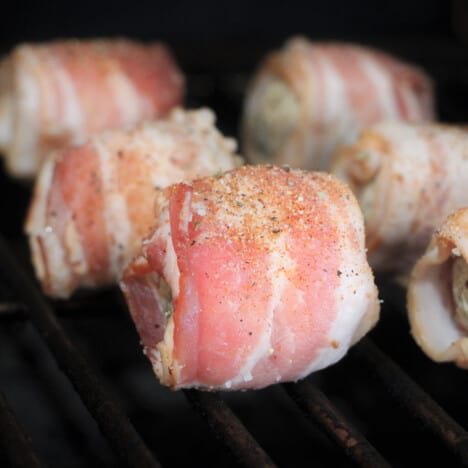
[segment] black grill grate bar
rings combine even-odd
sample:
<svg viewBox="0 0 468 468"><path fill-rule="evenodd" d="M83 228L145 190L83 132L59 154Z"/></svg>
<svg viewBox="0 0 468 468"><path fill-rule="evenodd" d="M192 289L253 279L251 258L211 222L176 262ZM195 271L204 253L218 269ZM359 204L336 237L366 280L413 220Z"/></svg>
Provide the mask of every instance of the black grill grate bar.
<svg viewBox="0 0 468 468"><path fill-rule="evenodd" d="M364 338L361 342L352 349L351 353L365 364L396 400L425 425L457 455L464 466L468 466L468 433L455 421L415 382L389 357L384 353L368 338Z"/></svg>
<svg viewBox="0 0 468 468"><path fill-rule="evenodd" d="M0 318L3 319L3 318L18 317L18 318L23 317L25 316L21 314L24 313L24 306L21 304L17 302L0 302Z"/></svg>
<svg viewBox="0 0 468 468"><path fill-rule="evenodd" d="M13 411L10 407L4 395L0 392L0 428L1 446L10 466L17 468L40 468L44 466L40 461L35 452L27 435L19 424Z"/></svg>
<svg viewBox="0 0 468 468"><path fill-rule="evenodd" d="M52 303L55 314L59 316L63 314L88 315L92 313L94 317L97 314L108 315L109 313L107 306L111 302L115 302L115 295L116 287L109 290L95 290L91 293L83 296L72 298L66 301L60 300ZM19 301L2 301L0 304L0 321L4 322L11 321L18 321L27 320L26 307Z"/></svg>
<svg viewBox="0 0 468 468"><path fill-rule="evenodd" d="M214 432L224 443L231 451L237 459L243 466L255 468L272 468L277 466L233 412L217 393L211 393L194 390L185 390L184 392L188 400L194 407L205 419Z"/></svg>
<svg viewBox="0 0 468 468"><path fill-rule="evenodd" d="M0 275L5 283L10 285L14 292L26 307L26 311L48 346L57 363L73 384L79 395L114 450L129 466L141 468L155 468L160 466L142 440L128 419L120 404L105 386L97 370L88 363L78 351L63 330L50 306L46 303L41 293L28 276L19 266L11 253L6 241L0 235Z"/></svg>
<svg viewBox="0 0 468 468"><path fill-rule="evenodd" d="M308 380L304 380L294 384L289 383L283 385L286 391L298 405L305 414L321 427L328 436L331 439L343 449L348 457L352 459L357 465L366 468L388 468L390 465L356 428L350 423L330 401L324 393Z"/></svg>

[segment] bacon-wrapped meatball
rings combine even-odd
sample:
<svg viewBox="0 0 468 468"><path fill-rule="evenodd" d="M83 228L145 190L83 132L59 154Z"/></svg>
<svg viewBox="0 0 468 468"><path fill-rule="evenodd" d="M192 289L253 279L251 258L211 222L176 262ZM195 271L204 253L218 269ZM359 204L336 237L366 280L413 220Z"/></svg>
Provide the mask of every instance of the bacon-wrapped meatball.
<svg viewBox="0 0 468 468"><path fill-rule="evenodd" d="M298 167L317 170L328 170L330 162L330 157L338 145L352 141L360 130L383 119L395 119L415 122L434 119L432 88L431 80L418 68L400 61L382 52L354 45L335 43L314 43L302 38L295 38L288 41L282 49L269 55L258 69L246 98L243 120L242 144L245 155L252 162L286 163Z"/></svg>
<svg viewBox="0 0 468 468"><path fill-rule="evenodd" d="M446 219L439 230L435 232L425 253L415 266L411 274L408 291L408 310L412 334L419 345L432 360L439 362L452 361L461 367L468 369L468 209L464 208L457 211Z"/></svg>
<svg viewBox="0 0 468 468"><path fill-rule="evenodd" d="M134 124L141 120L160 116L181 103L183 96L183 77L167 48L158 43L146 44L121 39L115 40L59 41L42 44L26 44L18 46L0 63L0 151L5 156L7 169L14 176L29 178L34 177L44 158L49 152L66 144L79 143L92 133L106 129Z"/></svg>
<svg viewBox="0 0 468 468"><path fill-rule="evenodd" d="M371 266L379 271L407 274L426 247L433 232L449 213L468 204L468 193L463 175L468 172L468 132L461 128L430 124L410 124L399 122L382 122L363 131L355 143L339 150L330 171L349 184L356 195L363 211L366 225L366 242Z"/></svg>
<svg viewBox="0 0 468 468"><path fill-rule="evenodd" d="M35 192L25 228L29 238L35 269L46 293L58 297L67 297L79 286L97 287L115 282L123 269L135 253L154 220L154 203L157 190L179 181L232 169L242 162L234 153L236 145L232 139L223 138L214 127L214 115L208 109L187 112L177 109L166 119L143 123L130 130L110 130L93 136L83 145L68 148L51 154L42 167L36 183Z"/></svg>
<svg viewBox="0 0 468 468"><path fill-rule="evenodd" d="M208 177L174 185L160 193L153 232L144 242L139 254L128 267L121 282L133 318L155 372L163 384L175 388L193 387L231 389L259 388L278 382L296 380L335 362L377 322L379 309L376 287L365 254L362 215L354 197L347 187L331 175L263 166L245 166L216 177Z"/></svg>

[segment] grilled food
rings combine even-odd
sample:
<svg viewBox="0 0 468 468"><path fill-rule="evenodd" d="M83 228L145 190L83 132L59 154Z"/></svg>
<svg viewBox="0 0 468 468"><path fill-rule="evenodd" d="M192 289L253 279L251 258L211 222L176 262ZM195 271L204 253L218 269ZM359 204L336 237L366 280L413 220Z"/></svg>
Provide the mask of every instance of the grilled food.
<svg viewBox="0 0 468 468"><path fill-rule="evenodd" d="M430 358L438 362L446 362L451 361L464 368L468 368L468 208L464 208L457 211L446 219L439 230L433 236L431 242L425 253L417 263L412 272L408 292L408 311L412 334L419 345Z"/></svg>
<svg viewBox="0 0 468 468"><path fill-rule="evenodd" d="M260 388L278 382L296 380L335 362L377 322L379 310L376 287L365 254L362 214L351 192L333 176L269 166L245 166L216 177L208 177L174 185L159 193L153 230L124 274L121 284L145 350L161 383L174 388L194 387L228 389Z"/></svg>
<svg viewBox="0 0 468 468"><path fill-rule="evenodd" d="M97 287L113 283L136 251L154 220L153 210L157 191L169 184L234 168L242 162L234 153L236 145L233 140L222 137L214 126L214 114L207 109L187 112L177 109L166 119L138 124L135 128L128 130L110 130L93 136L85 144L64 149L51 154L42 167L37 181L25 228L29 238L35 270L46 293L55 297L68 297L78 286Z"/></svg>
<svg viewBox="0 0 468 468"><path fill-rule="evenodd" d="M349 184L356 195L364 213L366 228L366 242L371 266L378 271L402 274L407 274L428 245L432 234L448 214L460 207L468 206L468 193L464 176L468 171L468 133L465 129L443 125L425 124L411 124L399 122L382 122L363 131L355 143L345 147L338 152L331 169L336 175Z"/></svg>
<svg viewBox="0 0 468 468"><path fill-rule="evenodd" d="M12 175L29 179L35 176L44 158L50 151L67 144L82 142L88 135L101 130L134 124L139 121L163 115L182 101L184 82L182 75L168 49L159 43L145 44L122 39L110 40L73 40L59 41L42 44L24 44L16 47L0 64L0 151L5 157L6 167Z"/></svg>
<svg viewBox="0 0 468 468"><path fill-rule="evenodd" d="M328 170L330 163L330 157L338 145L350 142L361 129L381 120L390 118L414 122L434 119L432 83L430 79L418 68L400 61L382 52L360 46L337 43L312 43L303 38L295 38L288 41L282 49L267 56L257 71L246 97L243 120L242 144L245 155L251 162L285 164L315 170Z"/></svg>

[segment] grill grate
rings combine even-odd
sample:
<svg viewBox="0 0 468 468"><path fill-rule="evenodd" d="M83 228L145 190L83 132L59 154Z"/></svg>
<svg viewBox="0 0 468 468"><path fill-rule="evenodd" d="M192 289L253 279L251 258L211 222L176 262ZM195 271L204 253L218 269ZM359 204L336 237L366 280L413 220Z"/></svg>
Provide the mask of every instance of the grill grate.
<svg viewBox="0 0 468 468"><path fill-rule="evenodd" d="M4 267L0 269L0 276L6 284L9 284L15 293L22 298L27 313L47 344L58 364L73 384L90 412L96 420L115 451L131 466L146 468L156 468L160 466L135 430L117 401L105 387L100 376L78 351L65 333L52 311L30 279L18 266L6 242L0 237L0 263Z"/></svg>
<svg viewBox="0 0 468 468"><path fill-rule="evenodd" d="M205 393L193 390L185 391L186 396L194 407L207 421L215 433L219 435L224 442L231 450L242 465L248 467L254 467L275 468L275 464L246 429L244 426L218 394Z"/></svg>
<svg viewBox="0 0 468 468"><path fill-rule="evenodd" d="M12 466L19 468L40 468L43 466L39 460L31 445L30 441L19 424L13 412L4 395L0 394L0 432L2 436L0 447L2 448L8 462Z"/></svg>
<svg viewBox="0 0 468 468"><path fill-rule="evenodd" d="M28 274L22 271L5 241L0 238L0 277L3 283L11 285L13 292L22 298L23 308L12 302L6 308L2 319L14 317L20 319L19 315L25 313L36 326L62 369L68 376L114 450L129 467L155 467L160 465L126 417L120 403L105 386L99 373L78 351L60 324L52 309L44 299ZM368 338L364 338L350 353L350 357L369 369L371 374L412 416L421 421L456 455L463 466L468 466L468 433L456 422L400 368ZM282 385L286 392L298 405L306 416L312 419L327 436L336 443L356 466L367 467L387 467L389 463L361 433L354 423L349 421L316 385L307 379L298 383ZM203 417L216 435L232 453L238 466L257 467L272 467L277 466L219 394L191 390L184 392L189 402ZM42 465L16 420L5 398L0 397L0 436L8 450L6 454L12 466L38 467Z"/></svg>
<svg viewBox="0 0 468 468"><path fill-rule="evenodd" d="M48 302L39 291L30 273L19 266L28 263L28 254L20 231L25 210L11 209L9 200L14 199L26 208L30 194L28 189L12 182L0 173L0 212L10 212L10 222L1 226L10 243L0 239L0 339L0 346L8 346L0 359L12 349L27 347L27 355L43 352L30 362L28 370L37 372L31 380L46 380L47 391L56 401L56 409L70 438L80 450L89 452L76 461L70 461L68 452L55 457L40 444L35 445L42 426L20 406L23 401L10 387L8 379L0 381L10 403L0 396L0 440L6 448L0 454L0 466L103 467L111 466L150 467L162 466L271 467L275 466L360 467L412 466L429 462L468 466L468 437L463 425L468 425L468 412L464 409L463 390L467 373L453 367L434 364L421 355L408 335L406 319L401 325L405 302L394 298L403 296L380 280L385 301L381 323L373 333L355 346L343 361L298 383L272 387L258 392L206 393L193 390L175 393L159 387L135 339L135 331L115 290L79 296L68 302ZM241 97L246 81L242 70L250 68L268 48L259 46L248 51L237 49L227 52L221 47L197 54L190 49L182 62L191 64L189 59L206 60L189 79L190 106L209 105L219 111L221 130L235 135ZM458 95L466 93L465 79L468 69L465 52L442 41L434 43L424 39L376 44L423 65L437 80L442 119L453 122L465 117L466 109ZM104 443L86 444L92 436L82 435L94 427L80 417L82 410L73 406L56 370L46 363L44 342L74 388L69 393L79 395L118 458L104 452L109 449ZM10 407L14 408L22 425L33 435L32 445L17 421ZM37 338L29 327L30 319L42 338ZM221 67L216 74L212 73L213 62ZM50 442L60 446L61 438Z"/></svg>
<svg viewBox="0 0 468 468"><path fill-rule="evenodd" d="M365 338L350 352L357 356L371 371L397 400L413 415L431 430L452 450L457 454L463 466L468 466L468 433L456 422L426 393L403 371L374 344L370 339Z"/></svg>
<svg viewBox="0 0 468 468"><path fill-rule="evenodd" d="M284 384L286 390L308 416L312 418L320 425L330 438L336 442L358 466L369 468L382 468L390 466L380 454L376 450L353 425L348 422L332 404L326 396L315 386L310 382L305 380L295 384Z"/></svg>

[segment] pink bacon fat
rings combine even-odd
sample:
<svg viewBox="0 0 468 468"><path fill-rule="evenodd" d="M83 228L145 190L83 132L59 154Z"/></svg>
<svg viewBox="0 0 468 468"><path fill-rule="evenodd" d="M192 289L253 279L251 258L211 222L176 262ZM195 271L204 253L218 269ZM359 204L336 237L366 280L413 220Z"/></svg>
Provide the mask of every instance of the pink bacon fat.
<svg viewBox="0 0 468 468"><path fill-rule="evenodd" d="M451 214L434 234L426 251L416 264L412 271L408 291L408 313L413 337L428 357L437 362L452 362L463 368L468 368L468 208L463 208Z"/></svg>
<svg viewBox="0 0 468 468"><path fill-rule="evenodd" d="M338 145L350 142L362 128L384 119L395 119L414 122L434 119L432 81L418 68L400 61L382 52L361 46L336 43L314 43L302 38L295 38L288 41L282 49L267 56L253 78L244 106L242 142L244 152L248 160L255 163L268 162L318 170L328 170L330 162L330 157Z"/></svg>
<svg viewBox="0 0 468 468"><path fill-rule="evenodd" d="M25 228L29 238L36 273L46 293L55 297L68 297L78 286L97 287L113 283L136 252L142 239L153 223L155 195L158 190L176 182L228 170L241 164L241 158L234 154L236 147L234 140L222 137L214 126L214 114L208 109L186 112L176 108L167 119L142 123L129 130L109 130L93 136L84 144L67 148L51 154L42 167L36 182L35 190Z"/></svg>
<svg viewBox="0 0 468 468"><path fill-rule="evenodd" d="M231 389L260 388L277 382L296 380L335 362L377 322L379 310L376 287L365 256L362 214L350 190L331 175L267 166L245 166L216 177L208 177L174 185L161 192L153 232L144 242L139 254L125 271L121 285L145 349L161 382L173 388L193 387Z"/></svg>
<svg viewBox="0 0 468 468"><path fill-rule="evenodd" d="M332 164L331 171L351 187L359 202L364 213L369 263L376 271L406 275L425 250L435 229L442 223L446 216L457 209L468 205L468 193L463 175L468 171L468 131L462 127L434 124L412 124L386 120L364 130L353 144L342 147L337 153Z"/></svg>
<svg viewBox="0 0 468 468"><path fill-rule="evenodd" d="M7 169L12 175L25 178L34 177L44 158L49 152L67 144L79 143L94 132L133 124L139 121L164 115L172 108L182 103L184 79L168 49L159 43L146 44L123 39L108 40L69 40L38 44L25 44L17 46L0 64L0 149L6 159Z"/></svg>

